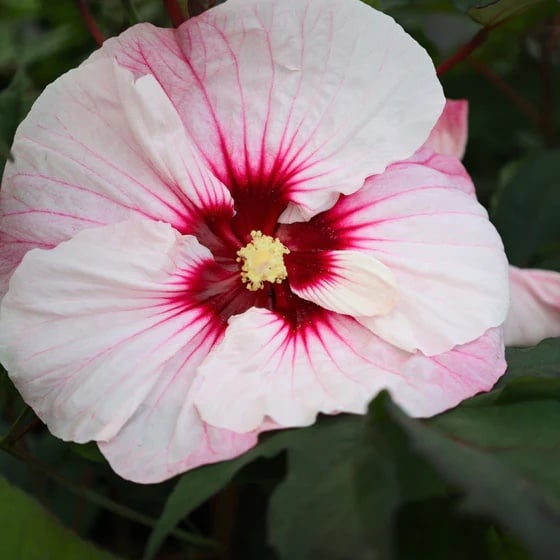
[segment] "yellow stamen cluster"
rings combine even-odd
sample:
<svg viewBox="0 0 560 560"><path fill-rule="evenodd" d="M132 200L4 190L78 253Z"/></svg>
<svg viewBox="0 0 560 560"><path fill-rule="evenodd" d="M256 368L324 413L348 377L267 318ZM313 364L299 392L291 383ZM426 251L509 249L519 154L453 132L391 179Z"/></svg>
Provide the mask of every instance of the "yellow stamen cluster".
<svg viewBox="0 0 560 560"><path fill-rule="evenodd" d="M247 289L251 291L256 291L264 287L264 282L281 283L287 276L287 271L282 257L290 252L288 248L283 245L279 239L267 235L263 235L261 231L252 231L251 234L252 241L242 248L237 253L238 257L236 262L243 262L241 269L241 274L242 282L247 284Z"/></svg>

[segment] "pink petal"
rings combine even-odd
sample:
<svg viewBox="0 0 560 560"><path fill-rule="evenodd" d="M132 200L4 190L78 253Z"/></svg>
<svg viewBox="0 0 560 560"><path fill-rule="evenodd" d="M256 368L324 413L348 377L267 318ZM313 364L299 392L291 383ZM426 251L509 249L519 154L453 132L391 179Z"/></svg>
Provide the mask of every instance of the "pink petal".
<svg viewBox="0 0 560 560"><path fill-rule="evenodd" d="M354 317L384 315L395 306L398 290L392 271L369 254L356 251L318 251L320 252L292 253L286 258L286 262L291 290L303 299L310 301L325 309Z"/></svg>
<svg viewBox="0 0 560 560"><path fill-rule="evenodd" d="M251 446L256 436L238 438L234 435L214 432L207 434L189 399L189 390L198 365L221 337L225 326L205 302L209 296L200 285L200 277L214 261L210 253L191 236L182 236L169 225L137 218L114 225L85 230L51 250L31 250L13 275L0 311L0 358L21 394L57 437L78 442L116 440L106 448L109 458L117 456L115 467L122 476L145 482L161 480L197 463L229 457ZM136 448L136 457L141 455L145 464L123 463L120 450ZM145 447L137 439L139 430L143 431ZM160 445L151 447L155 440L160 440Z"/></svg>
<svg viewBox="0 0 560 560"><path fill-rule="evenodd" d="M452 156L462 159L465 152L468 136L468 100L453 100L447 99L445 108L424 146L440 154Z"/></svg>
<svg viewBox="0 0 560 560"><path fill-rule="evenodd" d="M136 80L129 71L119 67L114 60L104 59L88 63L64 75L46 89L18 129L12 150L15 161L7 164L1 192L0 223L0 295L7 287L7 280L27 250L33 247L52 247L83 229L114 223L135 215L164 220L185 233L201 230L205 212L232 214L232 202L228 191L200 165L185 134L183 125L171 103L153 77L149 76Z"/></svg>
<svg viewBox="0 0 560 560"><path fill-rule="evenodd" d="M389 389L395 401L411 415L431 415L454 406L463 399L483 390L488 390L505 369L501 332L491 332L466 346L454 348L451 352L430 358L419 353L412 355L394 348L348 317L325 312L313 315L296 330L286 319L267 310L254 308L232 319L223 340L208 356L199 369L199 375L193 385L194 402L203 419L210 424L239 432L250 432L270 420L281 426L305 426L313 423L318 413L335 414L341 412L364 413L369 402L381 389Z"/></svg>
<svg viewBox="0 0 560 560"><path fill-rule="evenodd" d="M391 18L356 1L322 0L285 0L281 2L254 0L231 0L188 21L176 31L159 29L146 25L134 27L116 39L108 41L99 55L115 54L119 62L140 75L154 74L172 100L192 137L217 177L232 190L236 199L244 192L274 192L279 201L293 203L283 217L284 221L302 220L331 206L339 193L355 192L369 174L382 172L389 163L409 157L427 138L443 108L444 99L429 56Z"/></svg>
<svg viewBox="0 0 560 560"><path fill-rule="evenodd" d="M510 265L510 290L511 304L504 328L505 345L520 346L531 346L546 338L560 336L560 274L552 271L532 269L520 269Z"/></svg>
<svg viewBox="0 0 560 560"><path fill-rule="evenodd" d="M429 357L417 351L408 361L402 372L414 385L406 394L395 396L396 402L410 414L425 417L434 415L457 405L463 400L480 392L489 391L506 370L507 365L505 360L503 335L501 327L488 330L479 338L467 344L458 346L447 352Z"/></svg>
<svg viewBox="0 0 560 560"><path fill-rule="evenodd" d="M459 161L445 156L427 156L425 151L423 156L393 165L383 174L368 179L361 191L340 200L334 208L308 223L284 228L278 234L292 251L347 249L367 252L388 267L395 276L399 290L397 305L385 317L359 318L368 328L387 341L407 351L419 350L428 355L435 355L480 337L487 329L503 324L509 303L507 262L499 236L488 220L487 213L461 185L471 184ZM442 159L447 159L448 165L442 165Z"/></svg>

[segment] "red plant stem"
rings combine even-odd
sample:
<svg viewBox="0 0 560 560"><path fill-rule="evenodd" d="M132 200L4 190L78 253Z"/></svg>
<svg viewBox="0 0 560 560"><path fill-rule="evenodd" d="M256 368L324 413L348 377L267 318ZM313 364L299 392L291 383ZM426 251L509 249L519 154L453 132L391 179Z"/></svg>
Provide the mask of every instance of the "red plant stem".
<svg viewBox="0 0 560 560"><path fill-rule="evenodd" d="M186 19L184 14L177 0L163 0L163 3L166 10L174 27L179 27Z"/></svg>
<svg viewBox="0 0 560 560"><path fill-rule="evenodd" d="M93 17L85 0L75 0L76 4L84 22L95 42L100 46L102 45L105 39L98 27Z"/></svg>
<svg viewBox="0 0 560 560"><path fill-rule="evenodd" d="M439 64L436 68L437 75L440 76L447 72L468 57L470 54L484 43L488 37L490 32L494 28L490 27L484 27L475 35L472 38L469 42L464 45L450 57Z"/></svg>
<svg viewBox="0 0 560 560"><path fill-rule="evenodd" d="M529 101L523 97L500 76L478 59L473 58L468 61L472 68L482 75L500 91L523 113L530 119L532 123L538 126L540 123L540 117L538 112Z"/></svg>

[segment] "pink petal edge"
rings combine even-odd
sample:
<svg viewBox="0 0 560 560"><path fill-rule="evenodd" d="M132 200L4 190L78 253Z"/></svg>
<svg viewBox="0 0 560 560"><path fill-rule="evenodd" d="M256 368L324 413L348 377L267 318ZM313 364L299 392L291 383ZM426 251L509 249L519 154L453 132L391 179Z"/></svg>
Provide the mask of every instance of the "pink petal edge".
<svg viewBox="0 0 560 560"><path fill-rule="evenodd" d="M447 409L480 391L489 390L505 370L504 349L501 329L492 329L477 340L437 356L428 357L420 353L408 354L381 340L351 318L327 312L312 318L301 328L294 329L281 317L268 310L254 308L241 315L232 317L224 338L201 365L193 387L194 403L203 419L210 424L238 432L252 432L269 419L281 427L304 426L314 423L317 413L335 414L341 412L364 413L370 400L383 389L389 389L395 400L408 413L415 416L429 416Z"/></svg>
<svg viewBox="0 0 560 560"><path fill-rule="evenodd" d="M505 344L509 346L529 346L534 345L546 338L560 336L560 273L548 270L528 269L521 269L510 265L509 273L510 278L511 302L509 312L504 327Z"/></svg>

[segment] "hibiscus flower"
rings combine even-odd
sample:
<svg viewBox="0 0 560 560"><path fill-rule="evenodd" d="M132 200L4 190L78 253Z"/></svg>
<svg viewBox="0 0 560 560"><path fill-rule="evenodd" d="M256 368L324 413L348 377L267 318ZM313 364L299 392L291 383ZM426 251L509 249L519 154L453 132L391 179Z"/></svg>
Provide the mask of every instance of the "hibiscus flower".
<svg viewBox="0 0 560 560"><path fill-rule="evenodd" d="M433 415L492 385L505 369L501 329L509 306L507 264L499 237L472 193L472 183L458 159L421 148L443 109L444 98L428 54L390 18L355 0L230 0L173 30L139 24L107 43L81 66L61 77L44 91L17 132L1 190L0 259L5 292L0 311L0 357L20 393L57 437L78 442L95 440L113 468L126 479L153 483L202 464L231 458L254 446L261 431L312 424L318 413L364 412L369 401L383 388L411 415Z"/></svg>

